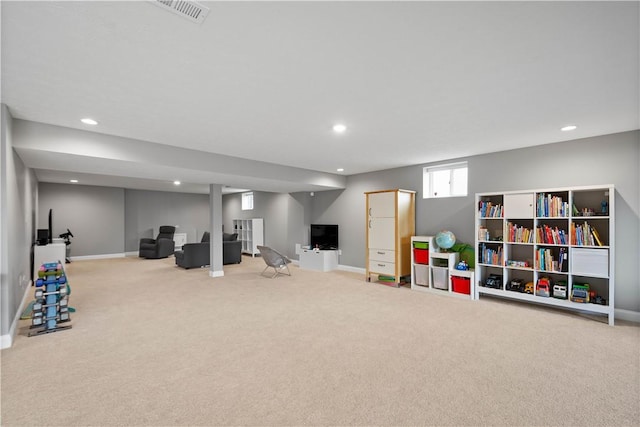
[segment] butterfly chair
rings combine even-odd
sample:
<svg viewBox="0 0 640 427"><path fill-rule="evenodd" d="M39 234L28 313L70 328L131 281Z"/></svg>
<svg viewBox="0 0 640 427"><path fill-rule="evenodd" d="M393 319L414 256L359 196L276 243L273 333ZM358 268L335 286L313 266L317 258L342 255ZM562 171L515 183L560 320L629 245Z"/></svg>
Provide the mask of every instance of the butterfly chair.
<svg viewBox="0 0 640 427"><path fill-rule="evenodd" d="M265 271L270 268L273 268L275 272L270 278L274 278L281 274L285 274L291 276L291 274L287 264L291 263L290 259L271 248L264 246L257 246L262 258L267 265L260 275L264 275Z"/></svg>

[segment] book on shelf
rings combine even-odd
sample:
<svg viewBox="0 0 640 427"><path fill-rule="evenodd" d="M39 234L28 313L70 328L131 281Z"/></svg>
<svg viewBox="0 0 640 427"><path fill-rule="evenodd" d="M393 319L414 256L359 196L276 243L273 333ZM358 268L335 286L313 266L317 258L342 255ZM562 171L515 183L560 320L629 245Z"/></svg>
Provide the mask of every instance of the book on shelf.
<svg viewBox="0 0 640 427"><path fill-rule="evenodd" d="M500 204L494 204L489 201L479 201L479 216L483 218L499 218L503 217L503 206Z"/></svg>
<svg viewBox="0 0 640 427"><path fill-rule="evenodd" d="M562 196L555 196L550 194L538 193L536 215L539 217L569 217L569 203L563 200Z"/></svg>
<svg viewBox="0 0 640 427"><path fill-rule="evenodd" d="M596 229L589 224L585 221L583 224L579 224L571 223L571 244L578 246L605 246Z"/></svg>

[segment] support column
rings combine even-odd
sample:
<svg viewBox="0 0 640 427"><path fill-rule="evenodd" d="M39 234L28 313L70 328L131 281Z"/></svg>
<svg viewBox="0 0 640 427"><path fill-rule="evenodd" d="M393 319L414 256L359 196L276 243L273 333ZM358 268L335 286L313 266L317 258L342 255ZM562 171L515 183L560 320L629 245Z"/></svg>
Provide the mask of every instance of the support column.
<svg viewBox="0 0 640 427"><path fill-rule="evenodd" d="M223 266L222 227L222 185L214 184L210 184L209 188L210 194L210 268L209 275L212 277L220 277L224 276Z"/></svg>

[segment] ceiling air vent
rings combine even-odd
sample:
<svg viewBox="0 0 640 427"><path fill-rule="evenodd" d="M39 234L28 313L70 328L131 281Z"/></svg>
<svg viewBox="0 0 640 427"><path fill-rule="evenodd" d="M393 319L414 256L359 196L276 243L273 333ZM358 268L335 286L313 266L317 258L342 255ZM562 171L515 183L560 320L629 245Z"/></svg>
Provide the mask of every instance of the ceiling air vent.
<svg viewBox="0 0 640 427"><path fill-rule="evenodd" d="M205 7L194 1L180 0L148 0L164 9L197 23L203 22L209 12L209 8Z"/></svg>

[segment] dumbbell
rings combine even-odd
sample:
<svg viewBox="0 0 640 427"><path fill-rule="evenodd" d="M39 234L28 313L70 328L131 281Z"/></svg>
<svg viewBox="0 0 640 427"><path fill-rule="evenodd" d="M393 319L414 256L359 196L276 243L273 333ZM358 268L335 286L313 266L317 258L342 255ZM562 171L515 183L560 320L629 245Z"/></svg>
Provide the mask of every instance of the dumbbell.
<svg viewBox="0 0 640 427"><path fill-rule="evenodd" d="M69 313L65 311L66 312L60 312L59 316L60 322L69 321L70 319Z"/></svg>
<svg viewBox="0 0 640 427"><path fill-rule="evenodd" d="M58 290L61 297L66 296L67 294L67 289L66 285L61 285L63 286L60 286L59 290Z"/></svg>
<svg viewBox="0 0 640 427"><path fill-rule="evenodd" d="M67 307L68 305L68 299L66 298L61 298L59 301L59 306L62 307Z"/></svg>
<svg viewBox="0 0 640 427"><path fill-rule="evenodd" d="M43 317L39 316L37 316L32 318L32 326L39 326L43 324Z"/></svg>
<svg viewBox="0 0 640 427"><path fill-rule="evenodd" d="M42 299L44 296L44 290L42 289L36 289L34 295L36 299Z"/></svg>

